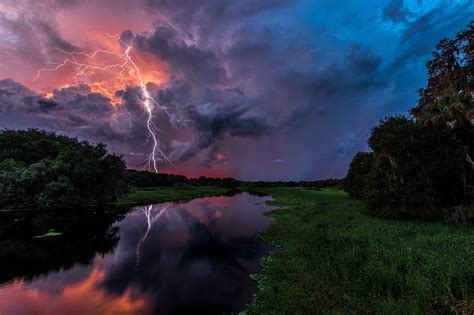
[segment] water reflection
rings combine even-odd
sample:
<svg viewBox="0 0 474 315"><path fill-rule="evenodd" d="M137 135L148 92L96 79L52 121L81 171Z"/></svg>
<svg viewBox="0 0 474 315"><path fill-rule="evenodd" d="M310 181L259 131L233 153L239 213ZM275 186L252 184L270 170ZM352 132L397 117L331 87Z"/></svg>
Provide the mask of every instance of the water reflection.
<svg viewBox="0 0 474 315"><path fill-rule="evenodd" d="M84 209L68 210L69 211L39 212L33 211L0 213L0 284L18 277L28 280L46 273L63 269L67 269L77 264L91 264L95 256L99 254L104 255L112 251L118 242L118 228L112 224L122 218L127 209L104 209L98 210ZM38 239L33 236L45 234L50 229L63 233L60 237Z"/></svg>
<svg viewBox="0 0 474 315"><path fill-rule="evenodd" d="M0 287L0 313L13 314L144 314L150 313L169 314L219 314L237 312L244 308L255 291L257 285L247 275L259 271L259 260L270 251L269 246L258 238L259 233L271 222L269 218L260 214L271 209L264 205L265 197L252 196L244 193L231 197L215 197L196 199L187 203L175 204L168 203L135 208L108 229L106 234L113 235L116 239L109 252L99 251L89 263L67 266L29 280L23 277L18 277ZM60 242L58 238L43 241Z"/></svg>

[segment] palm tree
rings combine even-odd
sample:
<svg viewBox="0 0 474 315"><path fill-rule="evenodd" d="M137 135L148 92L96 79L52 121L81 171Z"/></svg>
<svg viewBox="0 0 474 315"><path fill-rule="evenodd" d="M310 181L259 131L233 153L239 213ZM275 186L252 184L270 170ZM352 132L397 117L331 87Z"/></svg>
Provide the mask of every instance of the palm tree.
<svg viewBox="0 0 474 315"><path fill-rule="evenodd" d="M446 96L426 107L419 115L417 121L425 126L430 125L438 127L447 127L451 129L468 125L474 125L474 100L472 95L468 95L458 94L459 95Z"/></svg>

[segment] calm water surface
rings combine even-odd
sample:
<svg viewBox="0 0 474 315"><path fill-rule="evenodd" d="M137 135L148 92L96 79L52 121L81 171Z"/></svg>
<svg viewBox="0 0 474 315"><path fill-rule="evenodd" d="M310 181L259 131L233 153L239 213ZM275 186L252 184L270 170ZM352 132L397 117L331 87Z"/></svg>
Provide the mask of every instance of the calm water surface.
<svg viewBox="0 0 474 315"><path fill-rule="evenodd" d="M242 310L256 291L256 284L248 275L260 271L260 259L268 254L272 248L259 238L259 233L271 223L271 219L261 214L272 209L263 203L269 198L242 193L237 195L202 198L183 203L166 203L134 208L119 215L116 210L60 214L56 213L30 214L1 214L0 223L0 314L230 314ZM43 235L51 229L64 234L60 236L47 238L35 237Z"/></svg>

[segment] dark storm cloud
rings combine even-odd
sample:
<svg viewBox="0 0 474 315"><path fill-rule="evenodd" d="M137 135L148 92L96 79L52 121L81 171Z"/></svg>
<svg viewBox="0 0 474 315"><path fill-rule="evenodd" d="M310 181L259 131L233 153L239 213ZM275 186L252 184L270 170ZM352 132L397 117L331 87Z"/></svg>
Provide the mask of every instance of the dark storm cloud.
<svg viewBox="0 0 474 315"><path fill-rule="evenodd" d="M181 0L172 1L162 0L145 0L150 11L157 14L159 18L167 24L179 30L187 37L200 40L205 42L215 36L220 37L223 35L223 31L247 18L259 15L286 7L298 1L292 0L247 0L233 1L211 0L197 0L193 1Z"/></svg>
<svg viewBox="0 0 474 315"><path fill-rule="evenodd" d="M125 31L120 35L123 41L134 46L134 52L147 58L155 58L169 79L164 85L148 84L148 91L166 110L158 107L153 114L153 122L157 127L161 147L174 158L176 164L192 169L202 166L231 168L233 176L251 179L261 178L304 179L343 175L352 156L358 150L365 149L365 142L371 126L386 115L404 112L416 103L418 89L425 84L425 64L438 39L451 35L467 25L474 12L472 1L441 1L388 0L380 2L349 1L253 0L230 1L214 0L141 0L134 2L122 0L92 0L87 2L54 0L57 10L90 7L103 10L113 8L146 10L151 23L148 32ZM116 108L105 96L89 91L87 86L55 90L52 99L47 99L16 83L4 81L0 94L0 121L19 126L41 126L108 143L118 152L127 153L126 158L133 166L139 165L151 148L146 126L142 91L136 87L127 87L116 93L124 99L124 106ZM76 50L72 38L64 38L53 23L40 24L45 20L36 16L24 20L8 18L0 15L0 24L8 33L7 41L18 41L13 52L20 59L43 65L57 54L65 58L57 49ZM286 163L267 163L283 159Z"/></svg>
<svg viewBox="0 0 474 315"><path fill-rule="evenodd" d="M112 152L125 155L126 160L134 166L143 166L146 156L151 150L152 145L148 140L148 133L145 122L141 91L137 88L128 88L123 94L126 107L114 106L108 98L99 93L93 93L88 85L76 86L54 90L51 98L46 98L42 95L32 91L21 84L8 79L0 81L0 124L1 128L15 129L38 128L49 130L72 136L95 143L100 142L106 143ZM160 128L166 129L166 125L161 123Z"/></svg>
<svg viewBox="0 0 474 315"><path fill-rule="evenodd" d="M247 16L283 7L295 1L291 0L243 0L236 2L217 0L197 0L193 1L181 0L170 1L166 0L147 0L146 2L151 10L159 11L163 10L168 13L172 13L176 16L181 16L183 20L177 19L177 21L185 24L186 22L191 20L196 21L197 18L202 18L207 17L210 23L216 19L241 18L239 17ZM199 24L204 25L201 20Z"/></svg>
<svg viewBox="0 0 474 315"><path fill-rule="evenodd" d="M348 94L357 95L384 85L384 79L377 75L382 59L370 50L356 43L347 43L342 51L334 57L340 58L340 63L332 62L332 51L322 51L314 46L303 37L287 38L288 34L284 30L264 28L258 29L237 27L223 48L220 43L215 43L213 47L189 45L181 38L181 33L159 26L152 35L126 33L121 34L123 40L132 42L141 51L154 54L177 79L173 84L155 94L160 103L174 108L180 120L195 133L192 140L175 140L171 142L173 159L185 161L206 150L202 165L210 166L227 159L218 158L222 141L227 137L239 137L256 139L264 135L270 135L273 131L288 132L309 123L329 110L340 113L356 104L345 100Z"/></svg>
<svg viewBox="0 0 474 315"><path fill-rule="evenodd" d="M380 66L382 62L381 57L377 56L372 52L359 45L353 45L349 47L347 59L347 65L350 72L356 75L362 75L367 76L374 75Z"/></svg>
<svg viewBox="0 0 474 315"><path fill-rule="evenodd" d="M80 85L66 88L53 90L53 101L63 105L65 108L69 108L79 113L94 115L95 114L105 114L114 110L114 106L111 104L109 99L100 93L93 93L88 85Z"/></svg>
<svg viewBox="0 0 474 315"><path fill-rule="evenodd" d="M190 84L186 81L180 80L172 80L168 85L161 87L148 85L148 89L163 109L156 108L152 121L159 129L160 148L171 156L175 162L186 161L203 152L202 166L209 167L226 162L225 158L221 156L219 147L222 140L226 137L258 138L271 132L272 127L267 124L265 118L254 112L247 102L244 93L237 89L206 89L194 91ZM127 88L121 95L124 101L124 107L127 111L130 127L127 133L127 140L130 144L139 143L148 138L148 132L145 124L142 91L137 88Z"/></svg>
<svg viewBox="0 0 474 315"><path fill-rule="evenodd" d="M19 83L7 79L0 81L0 125L4 128L20 129L27 128L42 128L80 137L92 141L102 141L108 143L115 141L123 141L125 132L119 124L114 124L115 119L124 119L125 113L111 104L109 99L98 93L91 93L89 86L80 86L54 90L52 98L47 98L31 90Z"/></svg>
<svg viewBox="0 0 474 315"><path fill-rule="evenodd" d="M54 3L60 6L68 7L76 5L81 1L79 0L55 0Z"/></svg>
<svg viewBox="0 0 474 315"><path fill-rule="evenodd" d="M41 109L46 110L51 110L56 108L59 104L55 101L51 99L43 98L41 98L37 100L37 102L40 106Z"/></svg>
<svg viewBox="0 0 474 315"><path fill-rule="evenodd" d="M199 103L186 105L185 112L188 126L195 130L194 139L189 142L182 142L178 141L172 142L175 148L174 157L181 160L186 160L194 156L201 151L206 149L211 148L210 153L206 159L205 164L209 166L216 155L217 147L217 142L227 135L231 136L248 137L256 138L270 132L270 128L263 117L252 114L251 110L245 102L245 96L242 91L236 89L232 90L213 90L207 89L198 99Z"/></svg>
<svg viewBox="0 0 474 315"><path fill-rule="evenodd" d="M38 20L32 25L42 32L46 38L46 40L44 43L53 48L71 52L72 51L80 51L79 48L63 38L56 29L46 22L42 20Z"/></svg>
<svg viewBox="0 0 474 315"><path fill-rule="evenodd" d="M410 12L404 3L404 0L391 0L389 4L384 8L382 14L383 18L388 19L389 19L393 22L405 22L409 16Z"/></svg>
<svg viewBox="0 0 474 315"><path fill-rule="evenodd" d="M164 60L167 66L167 70L175 75L181 75L194 82L199 82L202 84L214 84L226 81L226 73L221 61L212 50L204 50L194 45L188 45L176 32L169 28L163 27L158 27L152 35L147 37L138 34L134 39L134 46L143 51L151 52L156 56L158 60ZM121 38L127 38L128 33L124 33Z"/></svg>
<svg viewBox="0 0 474 315"><path fill-rule="evenodd" d="M382 89L387 84L386 79L379 74L381 58L366 48L350 43L339 57L341 58L340 63L324 62L324 56L318 56L310 47L306 47L297 55L291 56L292 52L285 54L274 56L274 50L263 47L259 50L255 49L250 58L251 62L245 72L254 70L250 76L256 78L255 83L262 91L253 104L258 108L267 108L267 116L272 118L273 123L280 131L288 131L327 117L333 114L356 109L356 99L371 90ZM290 59L294 64L287 66ZM303 66L297 63L303 59ZM234 49L240 45L236 42ZM242 60L240 55L238 60Z"/></svg>
<svg viewBox="0 0 474 315"><path fill-rule="evenodd" d="M204 153L202 165L209 167L225 161L219 152L220 143L224 138L229 137L260 138L258 137L272 133L272 127L268 125L265 118L257 113L247 101L244 93L238 89L220 89L216 88L194 89L188 81L180 80L173 80L165 86L148 86L149 91L161 106L165 107L167 111L157 109L153 118L154 124L158 126L161 145L171 156L174 161L186 161L202 152ZM128 88L122 95L131 122L128 136L135 139L130 142L138 141L147 137L147 130L143 126L143 118L142 97L140 89L136 88ZM173 137L167 138L167 134Z"/></svg>
<svg viewBox="0 0 474 315"><path fill-rule="evenodd" d="M78 47L62 37L59 31L44 17L39 14L30 16L24 19L13 19L6 15L0 12L0 34L9 41L16 43L5 47L1 46L2 42L0 40L0 50L21 61L26 62L33 63L40 67L51 61L54 57L63 54L60 50L69 51L81 51Z"/></svg>
<svg viewBox="0 0 474 315"><path fill-rule="evenodd" d="M458 31L466 26L469 20L473 18L474 6L472 2L464 3L448 3L439 6L411 20L404 23L404 29L401 34L399 45L399 53L393 63L394 67L400 67L410 61L416 61L424 56L428 55L433 51L436 44L442 37L451 37Z"/></svg>
<svg viewBox="0 0 474 315"><path fill-rule="evenodd" d="M0 80L0 111L5 112L12 110L24 110L33 104L33 105L38 98L38 94L32 91L26 87L21 84L10 79Z"/></svg>

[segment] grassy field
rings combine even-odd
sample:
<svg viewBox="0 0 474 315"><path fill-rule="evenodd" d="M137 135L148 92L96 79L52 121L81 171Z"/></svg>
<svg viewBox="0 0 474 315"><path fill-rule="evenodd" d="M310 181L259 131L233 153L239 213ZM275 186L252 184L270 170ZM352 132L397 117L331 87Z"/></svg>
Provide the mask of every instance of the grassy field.
<svg viewBox="0 0 474 315"><path fill-rule="evenodd" d="M370 218L361 213L362 203L350 199L341 191L329 189L317 191L289 188L262 188L257 191L271 194L274 198L274 204L285 208L269 212L277 221L263 235L264 239L283 248L263 261L265 272L257 277L261 289L245 313L252 314L285 314L396 313L403 314L426 313L474 313L474 229L460 226L452 226L430 223L393 221Z"/></svg>
<svg viewBox="0 0 474 315"><path fill-rule="evenodd" d="M213 195L226 193L228 189L220 187L204 187L181 188L167 187L144 189L137 189L133 191L125 197L117 201L117 204L150 204L171 201L186 200L198 197L212 196Z"/></svg>

